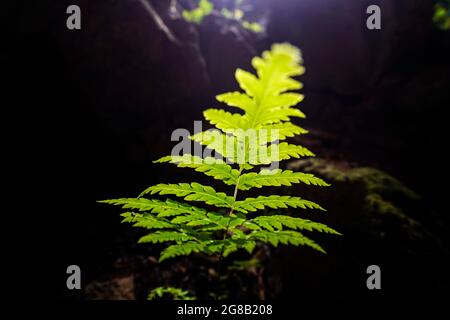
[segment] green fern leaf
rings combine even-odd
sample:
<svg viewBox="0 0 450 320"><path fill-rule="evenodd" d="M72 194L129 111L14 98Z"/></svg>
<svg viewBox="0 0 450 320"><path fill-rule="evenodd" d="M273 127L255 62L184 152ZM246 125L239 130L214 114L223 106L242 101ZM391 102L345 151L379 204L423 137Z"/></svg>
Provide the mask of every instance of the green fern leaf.
<svg viewBox="0 0 450 320"><path fill-rule="evenodd" d="M277 95L268 96L265 101L265 108L269 109L269 110L281 108L287 108L294 107L304 99L304 95L292 92L287 92L289 93L284 93Z"/></svg>
<svg viewBox="0 0 450 320"><path fill-rule="evenodd" d="M196 300L195 296L193 296L187 291L183 290L179 288L171 287L157 287L150 292L147 298L147 300L155 300L163 298L167 294L172 296L173 300Z"/></svg>
<svg viewBox="0 0 450 320"><path fill-rule="evenodd" d="M266 125L262 126L262 129L267 130L267 135L269 138L266 140L270 143L276 140L271 139L272 136L276 137L277 140L283 140L289 137L293 137L296 135L304 134L308 133L308 131L300 127L289 122L280 122L282 123L278 123ZM276 133L277 134L272 134L272 132Z"/></svg>
<svg viewBox="0 0 450 320"><path fill-rule="evenodd" d="M222 254L223 257L227 257L230 254L234 252L238 251L239 248L236 242L231 239L227 239L223 240L218 240L211 242L207 244L206 249L207 250L209 254Z"/></svg>
<svg viewBox="0 0 450 320"><path fill-rule="evenodd" d="M158 231L147 235L140 238L138 242L141 243L160 243L170 241L180 242L184 242L192 240L195 240L195 238L186 234L178 232L173 231L169 231L163 232Z"/></svg>
<svg viewBox="0 0 450 320"><path fill-rule="evenodd" d="M197 242L190 241L179 244L171 245L162 251L162 252L159 259L159 263L167 259L179 256L192 254L190 253L195 252L201 252L205 251L205 244Z"/></svg>
<svg viewBox="0 0 450 320"><path fill-rule="evenodd" d="M229 112L225 111L221 109L209 109L203 112L205 119L218 128L226 132L228 128L229 129L239 129L247 126L246 122L247 122L246 118L239 114L233 114Z"/></svg>
<svg viewBox="0 0 450 320"><path fill-rule="evenodd" d="M157 217L165 217L174 216L186 213L197 214L195 213L206 214L206 210L182 203L169 199L165 201L161 201L156 199L136 198L123 198L119 199L105 200L99 202L122 206L122 208L127 209L133 209L141 211L147 211L158 214Z"/></svg>
<svg viewBox="0 0 450 320"><path fill-rule="evenodd" d="M273 46L271 51L264 52L262 58L256 56L252 61L252 65L256 69L258 77L246 71L239 69L236 71L235 76L240 86L253 101L253 104L246 100L236 94L232 95L218 95L219 101L223 101L230 105L239 107L246 112L244 117L248 118L250 128L259 128L262 124L279 122L284 119L288 121L290 116L295 116L304 117L304 115L298 111L280 112L284 108L288 108L295 105L304 98L300 95L291 93L282 95L286 91L299 89L302 87L301 83L291 78L304 73L304 68L299 65L301 59L299 50L287 44L279 44Z"/></svg>
<svg viewBox="0 0 450 320"><path fill-rule="evenodd" d="M298 145L294 145L283 142L279 144L272 144L267 147L259 147L258 152L258 158L250 157L249 160L252 165L271 164L269 163L285 160L292 158L298 158L303 157L314 156L314 154L306 148ZM257 148L254 145L253 148Z"/></svg>
<svg viewBox="0 0 450 320"><path fill-rule="evenodd" d="M249 254L253 254L252 253L254 250L256 246L256 242L254 241L246 241L243 246L243 247Z"/></svg>
<svg viewBox="0 0 450 320"><path fill-rule="evenodd" d="M274 170L269 170L265 169L260 171L259 173L253 173L255 172L244 174L239 178L239 189L243 190L247 190L253 187L260 188L266 186L282 186L280 185L290 186L294 183L304 183L308 185L323 186L330 186L326 182L321 179L314 176L315 175L299 172L293 172L289 170L285 170L283 171L278 169Z"/></svg>
<svg viewBox="0 0 450 320"><path fill-rule="evenodd" d="M256 105L253 99L247 95L243 93L239 92L229 92L231 93L227 93L221 94L216 96L216 99L220 102L226 103L227 105L238 108L244 111L249 118L251 118L250 116L255 113L256 109Z"/></svg>
<svg viewBox="0 0 450 320"><path fill-rule="evenodd" d="M228 196L222 192L216 192L212 187L208 186L204 186L195 182L190 184L186 183L172 184L159 184L148 188L141 193L140 197L147 194L156 194L158 193L162 195L174 195L178 197L182 197L188 201L201 201L207 204L212 205L219 207L229 207L231 208L234 202L234 197Z"/></svg>
<svg viewBox="0 0 450 320"><path fill-rule="evenodd" d="M297 246L301 245L310 247L314 249L323 253L326 253L322 247L312 240L308 238L299 232L295 231L287 230L282 231L254 231L249 235L249 239L253 239L261 241L267 243L269 243L276 247L279 243L287 245L289 244Z"/></svg>
<svg viewBox="0 0 450 320"><path fill-rule="evenodd" d="M298 109L290 108L285 108L287 109L283 109L269 110L260 115L259 116L258 126L277 123L283 121L289 121L291 116L292 117L296 117L303 118L306 116Z"/></svg>
<svg viewBox="0 0 450 320"><path fill-rule="evenodd" d="M250 220L271 231L275 231L273 229L282 230L284 226L293 229L322 232L332 234L340 235L340 233L329 227L323 224L304 219L282 215L274 215L270 216L260 216Z"/></svg>
<svg viewBox="0 0 450 320"><path fill-rule="evenodd" d="M279 144L279 154L278 158L274 158L279 160L277 161L286 160L293 157L294 158L306 157L315 156L314 153L313 153L306 148L301 146L289 144L285 142ZM272 145L271 146L272 148L276 148Z"/></svg>
<svg viewBox="0 0 450 320"><path fill-rule="evenodd" d="M218 131L212 131L208 130L203 132L198 133L191 136L191 139L205 146L209 149L213 150L225 158L232 163L237 163L238 161L237 157L238 157L239 144L237 139L233 136L222 133ZM242 155L246 155L241 151L240 151Z"/></svg>
<svg viewBox="0 0 450 320"><path fill-rule="evenodd" d="M205 215L201 214L194 214L179 216L169 221L174 224L184 224L191 227L197 226L201 226L214 225L207 228L202 228L203 231L220 230L225 230L227 229L243 223L245 219L234 217L229 216L227 217L220 214L213 213L209 213Z"/></svg>
<svg viewBox="0 0 450 320"><path fill-rule="evenodd" d="M304 209L315 209L324 210L322 207L315 203L298 197L272 195L270 196L259 196L256 198L247 198L241 201L236 201L234 208L235 210L246 213L249 211L256 211L268 207L273 209L293 207L296 208L298 207Z"/></svg>
<svg viewBox="0 0 450 320"><path fill-rule="evenodd" d="M233 168L222 160L210 157L206 157L205 159L195 156L188 154L181 156L167 156L155 161L159 163L166 162L176 163L178 167L183 167L192 168L196 170L223 182L228 185L235 185L239 176L239 171Z"/></svg>
<svg viewBox="0 0 450 320"><path fill-rule="evenodd" d="M156 203L162 203L161 201L157 200L156 201L142 198L121 198L117 199L113 199L97 201L100 203L103 203L121 206L125 209L132 209L142 211L149 211L153 209L156 205Z"/></svg>
<svg viewBox="0 0 450 320"><path fill-rule="evenodd" d="M172 228L175 226L174 225L166 221L161 218L157 218L152 216L148 214L143 214L145 215L135 215L134 218L136 222L135 222L133 226L138 227L140 227L148 229L159 229Z"/></svg>
<svg viewBox="0 0 450 320"><path fill-rule="evenodd" d="M235 73L235 77L240 87L244 90L247 95L255 99L256 98L260 96L261 96L263 89L261 81L254 75L249 72L246 71L241 69L237 69Z"/></svg>
<svg viewBox="0 0 450 320"><path fill-rule="evenodd" d="M126 212L122 214L124 222L155 231L138 240L144 243L170 243L160 255L160 261L196 252L223 257L242 249L252 253L259 241L275 245L303 245L324 252L320 246L297 230L315 231L339 235L337 231L323 224L300 218L276 214L267 216L245 215L256 210L295 208L324 210L319 204L298 197L274 195L243 198L237 202L237 190L248 190L252 188L287 186L297 183L318 186L329 186L323 180L311 174L286 170L262 170L258 172L244 172L259 166L294 158L315 156L312 152L303 146L291 144L282 141L296 135L308 133L308 131L290 122L293 117L304 118L305 114L295 107L304 99L303 95L293 91L301 88L303 84L293 78L304 73L300 50L288 44L275 44L260 57L253 58L251 62L256 74L240 69L236 70L235 77L243 92L224 93L216 96L216 100L240 111L235 113L213 108L204 111L204 116L216 129L193 134L190 138L206 147L210 155L194 156L189 154L163 157L155 162L174 162L178 167L191 168L235 188L232 196L198 183L159 184L148 188L137 198L125 198L101 201L137 212ZM188 201L194 201L220 208L215 212L173 200L146 199L142 196L149 195L172 195ZM203 12L211 9L206 0L198 9L186 14L194 21L202 18ZM226 159L219 161L220 155Z"/></svg>

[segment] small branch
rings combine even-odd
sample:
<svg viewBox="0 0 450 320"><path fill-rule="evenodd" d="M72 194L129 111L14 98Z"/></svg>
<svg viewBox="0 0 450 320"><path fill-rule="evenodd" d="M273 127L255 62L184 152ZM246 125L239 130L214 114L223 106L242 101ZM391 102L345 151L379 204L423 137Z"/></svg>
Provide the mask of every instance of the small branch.
<svg viewBox="0 0 450 320"><path fill-rule="evenodd" d="M258 273L257 271L258 287L258 292L259 300L265 300L266 298L265 290L264 277L264 269L262 266L259 271Z"/></svg>
<svg viewBox="0 0 450 320"><path fill-rule="evenodd" d="M156 11L150 3L146 0L138 0L153 19L155 22L159 30L163 32L167 37L170 41L179 46L181 46L182 45L180 41L175 37L169 28L164 22Z"/></svg>

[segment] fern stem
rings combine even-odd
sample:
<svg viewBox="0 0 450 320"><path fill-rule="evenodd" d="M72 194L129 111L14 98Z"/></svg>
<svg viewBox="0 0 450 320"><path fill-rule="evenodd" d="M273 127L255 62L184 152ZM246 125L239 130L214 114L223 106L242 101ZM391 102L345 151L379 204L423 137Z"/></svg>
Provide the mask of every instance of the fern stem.
<svg viewBox="0 0 450 320"><path fill-rule="evenodd" d="M234 191L233 198L234 199L233 204L229 213L228 212L228 217L229 215L230 217L234 210L235 204L237 198L237 194L240 180L242 171L242 169L240 169L238 178L237 179Z"/></svg>
<svg viewBox="0 0 450 320"><path fill-rule="evenodd" d="M244 170L242 166L241 166L239 170L239 174L237 179L236 184L234 189L233 198L234 199L233 204L227 216L231 216L234 210L234 203L236 202L239 184L242 172ZM218 269L217 271L218 283L220 283L220 277L221 273L224 249L225 247L225 243L224 243L221 249L218 260ZM231 219L230 219L227 224L222 240L225 240L229 230L229 227Z"/></svg>

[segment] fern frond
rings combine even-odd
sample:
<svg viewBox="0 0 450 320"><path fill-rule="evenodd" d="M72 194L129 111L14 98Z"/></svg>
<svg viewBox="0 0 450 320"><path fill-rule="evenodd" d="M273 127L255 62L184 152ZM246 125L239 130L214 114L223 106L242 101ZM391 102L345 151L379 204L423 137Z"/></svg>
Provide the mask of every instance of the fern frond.
<svg viewBox="0 0 450 320"><path fill-rule="evenodd" d="M253 172L241 175L239 179L239 189L243 190L247 190L253 187L260 188L266 186L282 186L280 185L290 186L294 183L303 183L308 185L323 186L330 186L326 182L319 178L314 176L313 174L309 174L300 172L294 172L290 170L266 170L262 170L258 173Z"/></svg>
<svg viewBox="0 0 450 320"><path fill-rule="evenodd" d="M222 254L224 258L232 253L237 251L240 249L245 249L247 252L252 253L256 245L256 241L247 239L247 237L238 238L232 237L232 238L220 240L216 240L210 241L206 243L205 251L209 254Z"/></svg>
<svg viewBox="0 0 450 320"><path fill-rule="evenodd" d="M260 216L255 218L251 220L262 227L270 231L278 230L282 230L284 226L293 229L305 230L310 231L315 231L332 234L340 235L340 233L329 227L321 223L315 222L305 219L283 215L273 215L271 216Z"/></svg>
<svg viewBox="0 0 450 320"><path fill-rule="evenodd" d="M165 217L174 216L182 214L198 214L196 213L205 214L208 212L201 208L196 207L169 199L163 201L155 199L137 198L119 198L121 199L104 200L99 202L122 206L122 208L127 209L133 209L141 211L148 211L153 213L157 213L157 217Z"/></svg>
<svg viewBox="0 0 450 320"><path fill-rule="evenodd" d="M257 97L261 96L263 89L261 81L254 75L251 73L244 70L238 68L235 72L235 77L239 85L245 92L248 96L256 100Z"/></svg>
<svg viewBox="0 0 450 320"><path fill-rule="evenodd" d="M157 200L152 200L141 198L121 198L117 199L113 199L97 201L100 203L103 203L115 205L120 206L124 209L133 209L141 211L147 211L152 210L156 207L154 206L160 205L161 201Z"/></svg>
<svg viewBox="0 0 450 320"><path fill-rule="evenodd" d="M188 226L203 226L211 224L211 222L205 214L205 216L201 215L186 215L182 216L178 216L171 220L171 223L181 225L179 224L184 224Z"/></svg>
<svg viewBox="0 0 450 320"><path fill-rule="evenodd" d="M265 101L265 108L269 109L269 110L281 108L287 108L294 107L304 99L304 95L292 92L287 92L289 93L284 93L276 95L268 96Z"/></svg>
<svg viewBox="0 0 450 320"><path fill-rule="evenodd" d="M249 128L260 128L261 125L268 123L275 123L283 120L288 121L290 116L296 116L305 117L300 111L279 112L282 110L294 106L303 99L303 96L295 93L283 93L287 91L299 89L302 87L301 83L290 77L300 75L304 72L304 68L298 64L301 62L300 51L296 48L287 44L278 44L273 46L271 51L265 51L262 57L255 57L252 61L252 65L256 69L258 77L242 69L238 69L235 74L236 79L245 93L252 101L252 103L241 95L235 93L226 95L220 95L216 98L232 106L239 107L245 111L244 118L248 118Z"/></svg>
<svg viewBox="0 0 450 320"><path fill-rule="evenodd" d="M256 246L256 242L251 240L247 240L242 246L249 254L253 254L252 253Z"/></svg>
<svg viewBox="0 0 450 320"><path fill-rule="evenodd" d="M305 118L305 114L298 109L292 108L288 108L284 109L278 108L279 109L271 110L267 111L260 115L259 114L258 126L277 123L283 121L289 121L291 117Z"/></svg>
<svg viewBox="0 0 450 320"><path fill-rule="evenodd" d="M209 122L225 132L227 132L227 129L236 129L245 128L247 125L247 119L241 115L236 113L234 114L221 109L209 109L203 112L205 119L209 121Z"/></svg>
<svg viewBox="0 0 450 320"><path fill-rule="evenodd" d="M147 213L142 214L142 213L129 212L125 212L120 215L124 218L122 222L132 223L134 227L141 227L149 229L163 229L176 227L165 219L161 218L155 217Z"/></svg>
<svg viewBox="0 0 450 320"><path fill-rule="evenodd" d="M208 225L213 223L210 218L209 219L207 215L186 215L182 216L178 216L174 218L174 219L170 221L175 224L185 224L185 225L194 227L197 226L203 226Z"/></svg>
<svg viewBox="0 0 450 320"><path fill-rule="evenodd" d="M191 236L184 233L173 231L169 231L161 232L163 231L159 231L147 235L142 237L139 239L138 243L160 243L170 241L183 242L193 240L195 240L195 238Z"/></svg>
<svg viewBox="0 0 450 320"><path fill-rule="evenodd" d="M294 145L286 143L287 142L283 142L278 145L279 149L279 152L278 161L285 160L292 158L296 158L305 157L315 156L316 155L306 148L298 145ZM273 149L277 147L273 145L269 146Z"/></svg>
<svg viewBox="0 0 450 320"><path fill-rule="evenodd" d="M238 138L233 140L233 137L229 135L217 135L217 139L212 140L213 134L207 134L203 137L198 134L194 136L194 140L204 145L208 145L214 142L227 142L226 138L230 137L228 142L231 146L238 142L241 143L246 139L251 141L255 144L262 145L279 140L283 140L288 137L292 137L297 134L307 133L308 131L289 122L271 123L275 121L271 120L266 124L257 130L251 129L227 129L225 133L230 134ZM287 109L281 113L280 118L285 118L284 114L291 113L292 109ZM268 115L272 118L274 116Z"/></svg>
<svg viewBox="0 0 450 320"><path fill-rule="evenodd" d="M199 143L216 152L226 158L232 163L236 163L237 161L238 149L239 145L238 141L235 136L224 134L216 130L209 130L207 131L200 132L191 136L191 139Z"/></svg>
<svg viewBox="0 0 450 320"><path fill-rule="evenodd" d="M267 147L259 147L258 154L259 156L256 158L249 157L249 162L253 165L269 164L273 162L277 162L288 159L293 158L298 158L302 157L315 156L311 151L304 147L297 145L288 144L287 142L283 142L279 144L272 144ZM256 146L253 147L256 148Z"/></svg>
<svg viewBox="0 0 450 320"><path fill-rule="evenodd" d="M180 244L171 245L164 249L160 255L159 262L161 262L167 259L179 256L192 254L190 253L195 252L203 252L205 249L205 244L203 243L196 242L192 241L188 241Z"/></svg>
<svg viewBox="0 0 450 320"><path fill-rule="evenodd" d="M202 231L222 230L226 230L237 225L241 224L246 220L241 218L228 216L229 217L219 214L213 213L209 213L205 215L199 214L194 214L179 216L169 221L174 224L181 225L185 225L191 227L203 226ZM204 227L208 225L210 227Z"/></svg>
<svg viewBox="0 0 450 320"><path fill-rule="evenodd" d="M213 188L209 186L205 186L195 182L190 184L186 183L172 184L159 184L148 188L141 193L140 197L147 194L175 195L175 196L184 198L184 200L191 201L201 201L207 204L212 205L218 207L229 207L231 208L234 202L234 197L228 196L222 192L216 192Z"/></svg>
<svg viewBox="0 0 450 320"><path fill-rule="evenodd" d="M310 247L314 249L323 253L326 253L324 249L319 245L315 242L297 231L288 230L278 231L267 231L254 231L249 235L249 239L259 240L260 241L271 244L276 247L279 243L287 245L290 244L297 246L302 245Z"/></svg>
<svg viewBox="0 0 450 320"><path fill-rule="evenodd" d="M223 240L213 240L206 244L205 251L209 254L222 254L224 258L225 257L226 257L230 254L237 251L239 247L236 241L232 239L225 239Z"/></svg>
<svg viewBox="0 0 450 320"><path fill-rule="evenodd" d="M242 223L246 220L244 219L233 216L225 216L218 214L212 213L208 213L207 217L210 221L223 229L227 229L228 228L233 227Z"/></svg>
<svg viewBox="0 0 450 320"><path fill-rule="evenodd" d="M154 300L159 299L164 297L164 295L168 294L172 296L173 300L196 300L196 297L191 295L188 291L183 290L179 288L171 287L157 287L150 292L147 298L147 300Z"/></svg>
<svg viewBox="0 0 450 320"><path fill-rule="evenodd" d="M259 196L256 198L247 198L244 200L235 202L234 209L238 211L246 213L249 211L256 211L268 207L273 209L293 207L296 208L298 207L304 209L315 209L324 210L321 206L311 201L306 200L298 197L285 196L275 195L269 196Z"/></svg>
<svg viewBox="0 0 450 320"><path fill-rule="evenodd" d="M168 156L161 158L155 162L161 163L164 162L168 162L175 163L179 167L183 167L192 168L196 171L204 173L205 175L213 177L215 179L223 181L227 185L235 185L239 176L239 171L233 168L222 160L211 157L207 157L203 159L199 157L190 155L191 154L186 154L182 156Z"/></svg>
<svg viewBox="0 0 450 320"><path fill-rule="evenodd" d="M274 136L279 140L283 140L289 137L293 137L296 135L304 134L308 133L308 131L298 126L293 124L290 122L280 122L282 123L278 123L266 125L262 126L262 129L267 130L267 136L270 137ZM268 138L268 143L275 141L270 138ZM271 132L275 132L277 134L271 134Z"/></svg>
<svg viewBox="0 0 450 320"><path fill-rule="evenodd" d="M287 43L274 45L260 57L253 58L251 62L256 74L240 69L236 70L235 77L242 91L226 93L215 96L218 101L240 110L234 113L220 109L211 108L204 111L203 115L216 129L194 134L189 138L206 147L210 155L195 156L190 154L164 157L154 162L175 164L179 167L190 168L235 187L233 196L198 183L158 184L145 189L138 198L124 198L100 201L130 210L122 214L124 221L154 231L140 238L141 243L170 243L160 255L160 261L196 252L224 257L242 248L251 254L259 241L275 245L282 244L303 245L324 252L320 246L297 230L315 231L339 235L337 231L323 224L305 219L277 214L264 216L247 213L269 208L274 209L296 208L324 210L319 204L298 197L278 195L251 197L237 201L237 190L248 190L252 188L287 186L298 183L317 186L329 186L326 182L311 174L286 170L262 170L258 173L248 171L259 165L265 165L293 158L314 156L313 152L302 146L282 141L296 135L307 133L308 131L290 122L293 117L305 118L304 113L295 107L304 99L303 95L293 91L301 88L303 84L292 77L303 74L301 51ZM186 201L194 201L220 208L216 212L173 200L146 199L142 196L149 195L171 195L182 198ZM220 156L226 159L219 161Z"/></svg>
<svg viewBox="0 0 450 320"><path fill-rule="evenodd" d="M247 95L243 93L239 92L228 92L230 93L225 93L217 95L216 99L220 102L226 103L229 106L235 107L244 111L250 119L251 115L255 113L256 109L256 105L253 99Z"/></svg>

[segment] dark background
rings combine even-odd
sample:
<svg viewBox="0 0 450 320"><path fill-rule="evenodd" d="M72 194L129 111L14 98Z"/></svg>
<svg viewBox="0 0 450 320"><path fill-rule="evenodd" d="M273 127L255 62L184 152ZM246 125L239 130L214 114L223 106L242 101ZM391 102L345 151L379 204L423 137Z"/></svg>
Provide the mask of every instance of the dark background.
<svg viewBox="0 0 450 320"><path fill-rule="evenodd" d="M80 265L83 273L83 285L117 272L113 266L118 258L141 253L143 249L134 244L139 233L121 224L117 212L94 202L101 199L136 195L151 183L181 180L183 171L153 165L151 161L171 151L170 133L178 127L192 129L193 121L201 119L201 111L213 104L215 94L236 89L232 73L237 67L248 68L250 59L275 42L288 41L302 49L307 73L302 78L306 98L301 107L308 117L302 124L316 134L310 142L315 152L330 161L344 161L359 166L370 166L385 171L403 182L422 197L413 216L440 242L440 248L426 246L411 253L403 239L397 239L397 243L364 247L355 232L328 250L333 253L327 260L306 254L307 263L294 264L296 250L284 256L292 267L278 272L290 275L280 297L291 297L295 294L344 298L368 294L365 288L365 266L379 263L383 272L384 294L392 298L413 295L445 294L449 292L448 237L449 226L447 186L448 108L450 104L450 32L438 30L432 23L433 1L413 0L367 1L309 0L259 1L257 9L266 14L267 31L266 35L255 35L216 17L207 18L199 27L169 15L168 1L150 1L155 10L180 43L172 42L138 1L117 0L77 1L22 2L3 6L5 34L1 56L3 80L1 110L3 167L1 182L5 190L2 194L2 259L4 293L8 297L83 299L86 294L65 289L66 267L71 264ZM370 31L365 28L366 7L376 3L382 8L382 30ZM77 3L82 9L82 30L66 30L66 7ZM340 230L339 219L333 225ZM397 251L399 242L405 251ZM358 250L358 259L350 253ZM322 266L334 265L331 270Z"/></svg>

